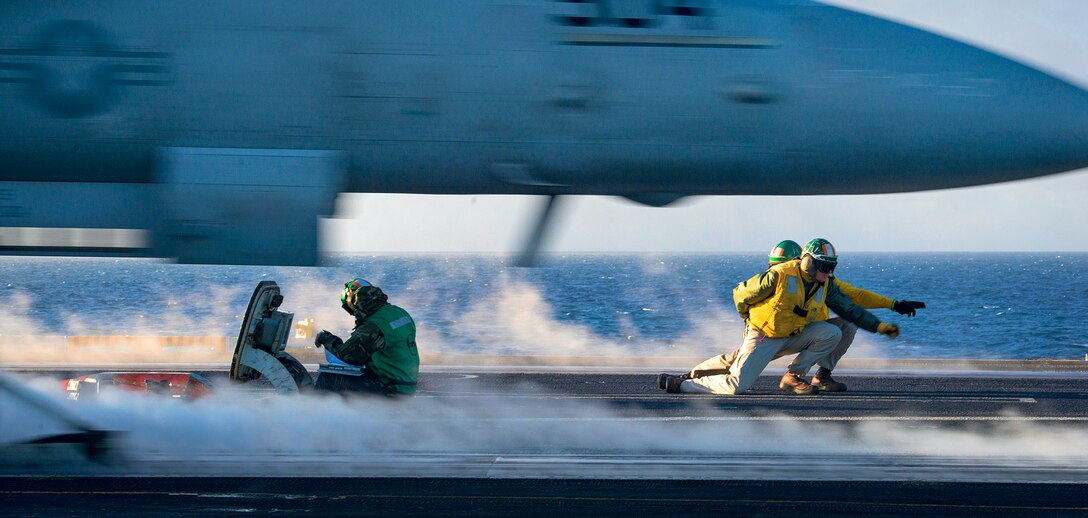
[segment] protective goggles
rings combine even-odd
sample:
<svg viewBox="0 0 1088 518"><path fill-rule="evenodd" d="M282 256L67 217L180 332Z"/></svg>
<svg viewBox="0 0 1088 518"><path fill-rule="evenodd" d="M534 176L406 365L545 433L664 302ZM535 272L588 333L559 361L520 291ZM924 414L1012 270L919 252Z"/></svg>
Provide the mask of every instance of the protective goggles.
<svg viewBox="0 0 1088 518"><path fill-rule="evenodd" d="M820 260L813 257L813 263L815 268L818 272L830 274L836 269L837 263Z"/></svg>
<svg viewBox="0 0 1088 518"><path fill-rule="evenodd" d="M346 283L341 295L342 308L349 313L353 313L354 312L357 301L358 292L364 287L372 286L372 284L365 280L357 278Z"/></svg>

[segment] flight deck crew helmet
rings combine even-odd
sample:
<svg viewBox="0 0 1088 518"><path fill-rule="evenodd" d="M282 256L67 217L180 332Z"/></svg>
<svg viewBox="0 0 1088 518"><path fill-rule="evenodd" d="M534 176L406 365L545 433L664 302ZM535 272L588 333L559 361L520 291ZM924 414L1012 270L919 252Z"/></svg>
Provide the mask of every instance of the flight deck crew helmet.
<svg viewBox="0 0 1088 518"><path fill-rule="evenodd" d="M824 238L815 238L808 242L804 248L802 256L807 255L812 256L817 270L826 273L832 273L837 263L837 254L832 244Z"/></svg>
<svg viewBox="0 0 1088 518"><path fill-rule="evenodd" d="M350 314L355 315L356 310L360 304L359 295L361 290L366 287L370 287L373 285L365 280L360 278L356 278L346 283L341 295L342 308Z"/></svg>
<svg viewBox="0 0 1088 518"><path fill-rule="evenodd" d="M783 240L774 246L768 255L768 263L772 265L796 259L800 257L802 252L800 245L794 241L790 240Z"/></svg>

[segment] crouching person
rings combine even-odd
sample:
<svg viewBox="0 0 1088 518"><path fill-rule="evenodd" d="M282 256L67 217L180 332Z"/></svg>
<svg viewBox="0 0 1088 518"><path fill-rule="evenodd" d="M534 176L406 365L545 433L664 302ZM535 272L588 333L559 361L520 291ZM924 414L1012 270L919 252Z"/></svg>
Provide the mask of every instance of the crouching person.
<svg viewBox="0 0 1088 518"><path fill-rule="evenodd" d="M315 346L326 348L332 369L323 366L315 383L315 390L358 393L392 396L414 394L418 380L419 362L414 321L407 311L388 302L388 296L379 288L358 277L346 283L341 295L342 308L355 317L355 327L346 341L327 331L321 331L315 338Z"/></svg>
<svg viewBox="0 0 1088 518"><path fill-rule="evenodd" d="M819 368L812 378L811 384L821 391L832 392L840 392L848 390L846 385L833 379L831 375L839 360L844 356L854 340L858 327L837 316L826 321L840 328L842 336L838 344L830 354L816 364ZM925 302L905 300L894 300L877 293L855 287L832 275L829 282L833 284L854 304L868 310L888 308L902 315L913 317L918 309L925 309ZM731 352L707 360L681 376L684 380L710 375L727 373L740 352L739 348ZM803 251L800 245L791 240L784 240L775 245L768 256L768 268L791 260L800 259ZM829 242L818 238L809 242L806 248L818 255ZM664 382L667 378L667 374L659 378L659 388L665 389ZM780 350L775 359L786 354Z"/></svg>
<svg viewBox="0 0 1088 518"><path fill-rule="evenodd" d="M736 308L747 324L744 341L728 369L721 369L722 357L716 356L695 367L688 375L659 377L659 386L670 392L739 394L750 388L767 365L776 357L797 354L779 383L781 389L790 394L812 394L816 388L803 378L814 365L831 355L843 337L840 327L828 322L830 310L860 328L894 337L898 335L898 327L893 324L880 322L873 314L851 302L830 279L837 262L833 247L825 240L819 239L809 243L800 259L778 264L738 285L732 292Z"/></svg>

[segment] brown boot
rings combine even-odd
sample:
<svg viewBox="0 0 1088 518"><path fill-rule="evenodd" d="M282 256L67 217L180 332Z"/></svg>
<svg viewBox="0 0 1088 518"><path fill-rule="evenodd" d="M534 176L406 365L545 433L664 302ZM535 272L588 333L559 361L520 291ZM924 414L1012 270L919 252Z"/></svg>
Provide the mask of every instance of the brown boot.
<svg viewBox="0 0 1088 518"><path fill-rule="evenodd" d="M835 381L831 376L831 371L825 368L821 367L813 377L811 384L819 389L819 390L829 392L843 392L847 390L847 386L843 383Z"/></svg>
<svg viewBox="0 0 1088 518"><path fill-rule="evenodd" d="M788 372L781 379L779 387L787 393L802 395L812 394L818 390L802 378L801 375Z"/></svg>

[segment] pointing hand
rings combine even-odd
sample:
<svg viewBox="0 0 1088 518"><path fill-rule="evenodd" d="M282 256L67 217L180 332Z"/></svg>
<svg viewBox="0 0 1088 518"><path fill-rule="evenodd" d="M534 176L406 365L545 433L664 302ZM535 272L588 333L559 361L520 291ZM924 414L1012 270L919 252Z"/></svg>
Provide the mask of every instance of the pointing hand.
<svg viewBox="0 0 1088 518"><path fill-rule="evenodd" d="M924 309L927 305L923 302L912 301L906 300L895 301L892 309L902 315L906 315L912 318L916 313L916 309Z"/></svg>

